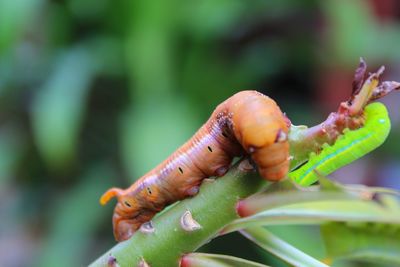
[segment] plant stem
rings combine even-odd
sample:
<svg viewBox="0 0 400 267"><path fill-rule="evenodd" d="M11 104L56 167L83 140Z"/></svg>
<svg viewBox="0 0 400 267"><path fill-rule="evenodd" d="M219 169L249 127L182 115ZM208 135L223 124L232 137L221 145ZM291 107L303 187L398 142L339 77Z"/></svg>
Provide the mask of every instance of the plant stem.
<svg viewBox="0 0 400 267"><path fill-rule="evenodd" d="M265 183L254 171L248 172L239 167L242 164L237 164L227 175L214 181L208 180L203 183L200 193L194 198L184 200L156 217L152 222L156 232L146 234L139 231L128 240L118 244L107 252L93 263L89 266L112 266L116 264L120 266L139 266L140 261L144 259L148 265L152 267L163 266L179 266L179 261L182 255L194 251L209 241L218 234L219 230L227 224L239 217L236 213L236 204L239 199L246 197L258 191ZM183 230L181 226L181 217L186 211L190 211L194 219L201 225L201 229L190 232Z"/></svg>

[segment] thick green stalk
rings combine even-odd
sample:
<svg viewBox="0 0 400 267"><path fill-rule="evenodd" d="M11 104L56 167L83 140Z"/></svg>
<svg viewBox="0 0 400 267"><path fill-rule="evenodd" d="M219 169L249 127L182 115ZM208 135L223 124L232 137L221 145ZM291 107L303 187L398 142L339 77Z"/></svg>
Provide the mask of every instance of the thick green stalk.
<svg viewBox="0 0 400 267"><path fill-rule="evenodd" d="M247 172L236 166L226 175L214 181L207 180L203 184L199 193L196 197L182 201L176 205L156 217L153 221L154 233L149 233L137 232L132 238L124 242L119 243L90 265L93 266L125 266L147 266L139 264L143 259L149 266L153 267L178 266L181 256L186 253L193 252L205 243L211 240L225 225L238 218L236 211L236 204L239 199L249 196L259 190L265 182L254 172ZM199 223L202 228L191 232L183 230L181 223L181 217L186 211L190 211L195 221Z"/></svg>

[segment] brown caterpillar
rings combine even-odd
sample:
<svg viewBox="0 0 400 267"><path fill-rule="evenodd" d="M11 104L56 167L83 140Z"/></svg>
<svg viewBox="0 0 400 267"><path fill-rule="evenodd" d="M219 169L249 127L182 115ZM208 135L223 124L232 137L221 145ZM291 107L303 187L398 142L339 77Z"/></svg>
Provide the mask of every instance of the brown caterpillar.
<svg viewBox="0 0 400 267"><path fill-rule="evenodd" d="M111 188L101 197L100 201L103 206L114 196L118 199L113 216L114 235L117 241L122 241L127 239L144 223L150 220L153 216L167 205L196 194L203 179L213 176L223 176L228 170L234 157L250 154L253 160L257 164L260 175L267 180L276 181L285 177L289 168L289 146L287 138L289 122L275 102L270 98L256 91L243 91L234 95L219 105L205 124L198 130L194 136L163 162L146 174L125 190L117 188Z"/></svg>

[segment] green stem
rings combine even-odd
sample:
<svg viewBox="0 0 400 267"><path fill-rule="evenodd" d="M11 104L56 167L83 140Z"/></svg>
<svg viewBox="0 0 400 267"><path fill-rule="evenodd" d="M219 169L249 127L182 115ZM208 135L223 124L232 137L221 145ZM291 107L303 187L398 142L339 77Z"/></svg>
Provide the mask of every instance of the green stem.
<svg viewBox="0 0 400 267"><path fill-rule="evenodd" d="M237 165L225 176L214 181L203 182L200 193L196 197L182 201L158 216L153 221L155 232L146 234L139 231L128 240L118 244L107 252L93 263L89 266L110 266L107 264L116 262L119 266L139 266L140 261L144 259L148 265L152 267L163 266L179 266L179 261L182 255L194 251L215 237L222 228L227 224L238 218L236 211L236 204L239 199L249 196L259 190L265 182L254 172L246 172L240 169L240 163L238 169ZM193 217L200 225L201 229L190 232L183 230L181 226L181 217L186 211L190 211Z"/></svg>

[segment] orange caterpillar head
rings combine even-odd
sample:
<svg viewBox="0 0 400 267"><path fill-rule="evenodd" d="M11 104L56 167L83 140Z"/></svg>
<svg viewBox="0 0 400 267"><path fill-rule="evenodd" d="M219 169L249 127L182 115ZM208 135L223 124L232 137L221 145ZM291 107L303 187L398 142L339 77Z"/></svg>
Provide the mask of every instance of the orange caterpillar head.
<svg viewBox="0 0 400 267"><path fill-rule="evenodd" d="M151 199L149 199L144 195L145 191L149 190L147 186L146 190L131 190L129 189L125 190L117 188L112 188L105 192L100 199L101 205L105 205L109 200L115 197L117 198L118 202L115 207L113 217L113 228L115 239L120 242L129 239L138 228L145 222L149 221L159 209L157 209L152 205L146 204L151 203Z"/></svg>

